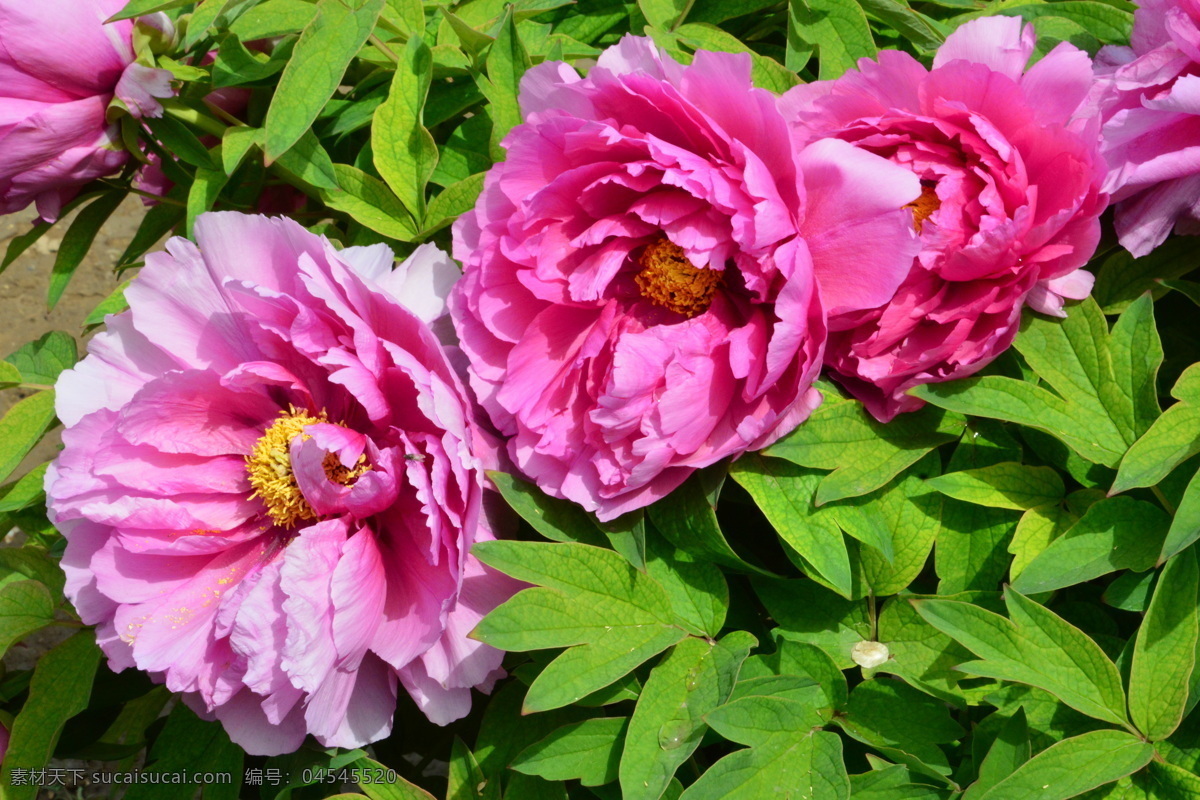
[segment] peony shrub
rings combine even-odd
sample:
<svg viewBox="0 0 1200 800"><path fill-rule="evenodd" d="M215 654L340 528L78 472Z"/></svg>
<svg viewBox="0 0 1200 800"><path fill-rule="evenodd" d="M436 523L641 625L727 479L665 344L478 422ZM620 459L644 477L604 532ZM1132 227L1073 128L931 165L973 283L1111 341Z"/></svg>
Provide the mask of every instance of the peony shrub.
<svg viewBox="0 0 1200 800"><path fill-rule="evenodd" d="M407 0L0 0L0 194L9 343L0 362L0 767L4 798L73 797L580 799L1042 800L1200 797L1200 429L1198 368L1194 102L1200 6L1190 1L989 3L832 0L660 3L418 3Z"/></svg>

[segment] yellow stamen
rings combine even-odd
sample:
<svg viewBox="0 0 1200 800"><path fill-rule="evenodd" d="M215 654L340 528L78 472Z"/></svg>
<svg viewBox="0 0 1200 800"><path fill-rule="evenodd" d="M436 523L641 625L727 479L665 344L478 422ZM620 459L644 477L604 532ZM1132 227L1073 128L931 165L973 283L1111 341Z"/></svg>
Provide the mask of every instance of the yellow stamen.
<svg viewBox="0 0 1200 800"><path fill-rule="evenodd" d="M903 207L913 210L913 225L915 230L920 233L927 218L940 208L940 200L936 193L936 184L928 181L922 181L921 195L912 202Z"/></svg>
<svg viewBox="0 0 1200 800"><path fill-rule="evenodd" d="M328 453L323 460L323 468L328 479L344 486L352 485L360 476L371 469L371 465L367 464L367 458L365 454L360 456L353 468L343 466L335 453Z"/></svg>
<svg viewBox="0 0 1200 800"><path fill-rule="evenodd" d="M298 434L306 440L310 437L302 432L306 426L328 421L324 411L316 417L290 407L264 432L246 459L249 481L254 490L250 497L260 497L266 506L268 515L281 527L292 527L300 520L314 519L316 515L299 488L291 466L289 450L291 442Z"/></svg>
<svg viewBox="0 0 1200 800"><path fill-rule="evenodd" d="M687 259L683 249L663 237L646 246L639 260L642 270L634 277L642 296L654 303L689 318L696 316L708 308L718 288L724 284L723 271L695 267Z"/></svg>
<svg viewBox="0 0 1200 800"><path fill-rule="evenodd" d="M317 515L304 497L297 483L290 460L290 444L297 435L304 440L312 438L303 431L308 425L328 422L327 412L322 411L315 417L290 406L264 433L246 459L249 481L254 490L250 497L260 497L266 506L268 515L281 527L291 527L301 520L315 519ZM347 486L371 468L364 454L352 468L344 467L332 452L322 460L325 473L330 480Z"/></svg>

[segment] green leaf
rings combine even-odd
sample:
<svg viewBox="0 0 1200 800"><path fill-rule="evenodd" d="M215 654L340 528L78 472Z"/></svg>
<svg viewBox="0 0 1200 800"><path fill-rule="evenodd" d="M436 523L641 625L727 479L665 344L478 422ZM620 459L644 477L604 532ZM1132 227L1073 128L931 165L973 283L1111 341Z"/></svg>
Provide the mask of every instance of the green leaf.
<svg viewBox="0 0 1200 800"><path fill-rule="evenodd" d="M0 655L6 653L8 648L28 635L54 622L54 602L46 586L36 580L19 580L0 587Z"/></svg>
<svg viewBox="0 0 1200 800"><path fill-rule="evenodd" d="M265 155L268 162L273 162L294 145L311 126L325 104L334 94L351 62L372 32L385 0L319 0L315 17L304 29L283 72L265 119Z"/></svg>
<svg viewBox="0 0 1200 800"><path fill-rule="evenodd" d="M244 42L296 33L310 24L317 14L317 9L314 4L303 0L267 0L247 10L228 26L228 31Z"/></svg>
<svg viewBox="0 0 1200 800"><path fill-rule="evenodd" d="M1054 469L1047 467L1029 466L1013 462L1005 462L982 468L948 473L929 479L927 483L942 494L966 502L990 507L1023 510L1061 501L1065 492L1061 477Z"/></svg>
<svg viewBox="0 0 1200 800"><path fill-rule="evenodd" d="M822 476L819 472L801 467L783 459L767 458L755 453L748 453L730 467L730 476L747 490L782 539L805 559L830 586L848 599L852 594L851 565L842 532L831 514L823 513L814 506L814 498Z"/></svg>
<svg viewBox="0 0 1200 800"><path fill-rule="evenodd" d="M83 209L71 223L62 239L51 274L47 298L48 307L53 309L61 297L68 283L90 248L100 229L124 199L125 191L114 191L103 194Z"/></svg>
<svg viewBox="0 0 1200 800"><path fill-rule="evenodd" d="M865 602L846 600L809 579L793 580L755 579L754 584L755 591L786 638L815 645L827 654L841 670L855 666L849 652L857 642L871 638L871 628Z"/></svg>
<svg viewBox="0 0 1200 800"><path fill-rule="evenodd" d="M1122 610L1138 613L1145 613L1151 599L1151 592L1157 577L1157 573L1150 571L1141 574L1130 572L1124 573L1108 585L1103 594L1103 601L1109 605Z"/></svg>
<svg viewBox="0 0 1200 800"><path fill-rule="evenodd" d="M877 51L866 16L856 0L804 0L789 3L789 38L794 35L803 42L817 48L820 66L819 79L824 80L836 78L855 66L859 58L873 58Z"/></svg>
<svg viewBox="0 0 1200 800"><path fill-rule="evenodd" d="M383 11L384 18L394 25L404 34L410 36L424 31L426 23L423 5L419 0L388 0Z"/></svg>
<svg viewBox="0 0 1200 800"><path fill-rule="evenodd" d="M18 574L42 583L50 589L52 597L61 597L65 580L65 576L57 560L53 558L43 549L30 545L20 547L0 547L0 571L9 575Z"/></svg>
<svg viewBox="0 0 1200 800"><path fill-rule="evenodd" d="M202 788L205 800L238 800L243 772L243 753L241 748L232 743L219 722L202 720L183 703L178 703L167 718L165 726L155 740L142 771L162 775L161 782L137 784L129 788L124 800L174 800L181 797L193 797L196 788ZM229 773L234 779L228 784L211 783L202 785L186 780L203 772ZM176 776L186 776L183 782L175 783L170 779Z"/></svg>
<svg viewBox="0 0 1200 800"><path fill-rule="evenodd" d="M530 59L520 39L511 8L506 13L486 60L486 78L481 75L476 79L479 89L489 101L488 111L492 124L490 147L492 158L497 161L504 160L504 151L500 143L512 128L522 121L518 100L521 76L531 65Z"/></svg>
<svg viewBox="0 0 1200 800"><path fill-rule="evenodd" d="M952 696L959 681L966 677L954 667L971 658L971 653L926 621L905 597L890 598L884 605L879 615L878 628L878 640L888 646L890 658L879 667L880 671L897 675L927 691L944 693L943 697ZM973 593L949 596L961 597L968 601L977 600Z"/></svg>
<svg viewBox="0 0 1200 800"><path fill-rule="evenodd" d="M729 589L723 574L716 565L696 558L672 545L662 537L651 536L646 543L645 571L662 586L669 598L678 623L692 630L695 635L716 637L724 625L729 604Z"/></svg>
<svg viewBox="0 0 1200 800"><path fill-rule="evenodd" d="M637 509L605 522L597 522L598 527L602 530L612 549L624 556L629 563L640 571L646 571L646 530L645 515L643 509Z"/></svg>
<svg viewBox="0 0 1200 800"><path fill-rule="evenodd" d="M1188 547L1200 537L1200 471L1189 483L1178 507L1162 546L1162 551L1158 561L1160 564Z"/></svg>
<svg viewBox="0 0 1200 800"><path fill-rule="evenodd" d="M835 712L844 710L848 699L847 682L838 665L820 648L811 644L782 638L777 640L777 650L773 653L753 657L746 662L731 699L757 694L770 694L802 699L789 692L780 691L779 687L755 682L757 678L768 676L792 680L800 679L815 682L823 696L823 703L816 709L818 717L825 721L831 719Z"/></svg>
<svg viewBox="0 0 1200 800"><path fill-rule="evenodd" d="M1146 771L1135 775L1135 779L1140 779L1140 783L1148 788L1148 797L1152 800L1189 800L1200 796L1200 776L1168 762L1160 762L1151 760Z"/></svg>
<svg viewBox="0 0 1200 800"><path fill-rule="evenodd" d="M1135 772L1149 763L1154 754L1153 746L1124 731L1101 730L1063 740L1036 755L981 796L980 800L1008 800L1012 798L1037 798L1041 800L1065 800Z"/></svg>
<svg viewBox="0 0 1200 800"><path fill-rule="evenodd" d="M708 560L735 570L763 575L773 574L748 563L735 553L721 530L714 510L705 494L698 475L694 475L669 494L646 509L649 519L674 545L702 560Z"/></svg>
<svg viewBox="0 0 1200 800"><path fill-rule="evenodd" d="M1135 641L1129 684L1129 709L1134 724L1152 741L1164 740L1177 728L1184 716L1188 700L1188 690L1197 661L1197 647L1200 642L1200 570L1197 566L1195 548L1190 548L1167 562Z"/></svg>
<svg viewBox="0 0 1200 800"><path fill-rule="evenodd" d="M432 73L431 51L420 36L413 36L408 41L395 72L387 100L376 109L372 127L371 142L375 166L415 220L422 221L425 216L425 189L438 161L438 150L433 138L423 124L423 109L430 85Z"/></svg>
<svg viewBox="0 0 1200 800"><path fill-rule="evenodd" d="M528 716L521 716L522 704L526 690L525 685L517 681L500 684L487 704L476 740L475 755L485 775L499 775L521 751L561 727L585 719L590 711L576 706L556 709Z"/></svg>
<svg viewBox="0 0 1200 800"><path fill-rule="evenodd" d="M566 650L546 667L530 687L525 700L522 713L532 713L560 707L577 701L613 683L646 661L684 638L687 632L677 628L647 625L639 626Z"/></svg>
<svg viewBox="0 0 1200 800"><path fill-rule="evenodd" d="M367 173L345 164L334 164L334 170L340 190L321 189L320 193L323 201L332 208L346 213L359 223L383 235L403 241L411 240L416 232L415 226L408 212L385 184Z"/></svg>
<svg viewBox="0 0 1200 800"><path fill-rule="evenodd" d="M1151 568L1156 563L1169 527L1169 517L1154 504L1125 497L1116 497L1102 500L1090 506L1083 516L1064 534L1055 539L1022 570L1013 585L1019 592L1036 593L1078 584L1117 570L1128 569L1140 572Z"/></svg>
<svg viewBox="0 0 1200 800"><path fill-rule="evenodd" d="M670 30L682 22L685 11L690 5L686 0L637 0L638 7L649 24L663 30Z"/></svg>
<svg viewBox="0 0 1200 800"><path fill-rule="evenodd" d="M87 708L93 680L101 655L91 631L81 631L50 650L38 660L29 688L29 695L10 728L10 738L3 762L4 785L8 800L33 800L40 789L31 782L19 787L12 784L12 771L17 768L41 769L48 763L66 721Z"/></svg>
<svg viewBox="0 0 1200 800"><path fill-rule="evenodd" d="M834 471L822 480L816 495L816 505L868 493L884 485L935 447L959 438L966 422L958 415L947 415L935 408L928 408L902 415L885 425L871 418L858 401L829 398L812 415L808 421L764 451L764 455L779 457L803 466Z"/></svg>
<svg viewBox="0 0 1200 800"><path fill-rule="evenodd" d="M214 161L208 149L190 129L182 122L169 115L164 115L156 119L151 118L146 121L155 139L159 141L165 150L191 166L201 169L214 170L218 168L218 164Z"/></svg>
<svg viewBox="0 0 1200 800"><path fill-rule="evenodd" d="M120 12L104 21L109 23L125 19L131 19L135 17L179 7L195 1L193 0L130 0Z"/></svg>
<svg viewBox="0 0 1200 800"><path fill-rule="evenodd" d="M426 237L436 232L473 208L481 192L486 174L480 171L447 186L430 201L426 210L424 225L421 236Z"/></svg>
<svg viewBox="0 0 1200 800"><path fill-rule="evenodd" d="M160 203L146 211L133 237L115 263L117 269L127 267L141 259L144 254L184 219L185 211L180 206L170 203Z"/></svg>
<svg viewBox="0 0 1200 800"><path fill-rule="evenodd" d="M1166 410L1130 448L1120 463L1117 476L1110 492L1115 494L1137 487L1149 486L1159 483L1178 465L1200 451L1200 364L1193 364L1182 373L1170 393L1179 401Z"/></svg>
<svg viewBox="0 0 1200 800"><path fill-rule="evenodd" d="M679 27L673 34L681 42L692 48L720 52L749 53L752 64L751 78L754 85L777 93L781 93L800 83L799 76L774 59L754 51L735 36L713 25L700 23L689 23Z"/></svg>
<svg viewBox="0 0 1200 800"><path fill-rule="evenodd" d="M738 631L728 635L718 643L694 638L684 639L652 670L640 695L628 729L620 762L620 783L624 800L656 800L663 794L679 766L688 760L699 745L707 728L703 716L725 702L733 689L740 667L756 641L749 633Z"/></svg>
<svg viewBox="0 0 1200 800"><path fill-rule="evenodd" d="M916 782L912 773L902 765L897 764L875 769L864 774L850 775L851 793L852 800L946 800L947 796L946 790Z"/></svg>
<svg viewBox="0 0 1200 800"><path fill-rule="evenodd" d="M580 780L584 786L600 786L616 780L622 745L625 741L626 729L630 721L625 718L598 718L587 720L560 728L523 751L510 766L520 773L540 776L551 781Z"/></svg>
<svg viewBox="0 0 1200 800"><path fill-rule="evenodd" d="M221 191L228 181L229 177L223 169L216 169L198 168L195 173L194 180L189 189L186 204L186 213L185 230L188 237L192 236L195 220L201 214L212 210Z"/></svg>
<svg viewBox="0 0 1200 800"><path fill-rule="evenodd" d="M262 134L261 129L242 125L227 128L222 137L220 154L222 170L228 175L232 175L242 164L250 150L257 146L261 146ZM313 7L302 3L309 8Z"/></svg>
<svg viewBox="0 0 1200 800"><path fill-rule="evenodd" d="M125 291L130 284L130 280L126 280L119 285L87 315L83 323L84 327L88 328L104 323L108 315L120 313L128 309L129 305L124 296Z"/></svg>
<svg viewBox="0 0 1200 800"><path fill-rule="evenodd" d="M8 512L21 510L37 502L44 505L45 496L43 487L45 475L48 465L44 463L35 467L18 480L10 484L0 487L0 512Z"/></svg>
<svg viewBox="0 0 1200 800"><path fill-rule="evenodd" d="M1120 313L1147 291L1153 291L1160 296L1165 290L1159 284L1159 280L1179 278L1195 268L1195 252L1185 237L1171 237L1147 256L1135 258L1126 250L1119 248L1101 263L1096 274L1096 280L1092 295L1106 315Z"/></svg>
<svg viewBox="0 0 1200 800"><path fill-rule="evenodd" d="M1044 17L1060 17L1074 22L1100 40L1106 42L1128 42L1133 20L1132 13L1111 3L1093 0L1064 0L1060 2L1045 3L1040 0L1026 0L1022 2L1006 2L976 13L956 18L956 22L987 15L996 14L1019 16L1032 20Z"/></svg>
<svg viewBox="0 0 1200 800"><path fill-rule="evenodd" d="M683 638L687 634L675 625L668 596L655 581L632 567L617 552L579 544L497 541L477 544L473 551L485 564L538 587L524 590L491 612L471 634L481 641L506 650L525 650L556 647L571 648L554 660L531 685L525 704L528 711L546 710L571 703L617 680L641 663Z"/></svg>
<svg viewBox="0 0 1200 800"><path fill-rule="evenodd" d="M1067 510L1055 504L1034 507L1025 512L1018 523L1013 537L1007 548L1013 556L1009 571L1011 581L1016 581L1025 568L1054 541L1074 525L1078 519Z"/></svg>
<svg viewBox="0 0 1200 800"><path fill-rule="evenodd" d="M801 732L788 729L789 718L782 717L776 722L777 732L762 744L724 756L685 791L679 800L756 800L779 796L779 787L788 787L793 797L804 797L810 800L847 800L850 795L850 782L843 763L841 739L835 734L824 732Z"/></svg>
<svg viewBox="0 0 1200 800"><path fill-rule="evenodd" d="M285 153L279 156L275 163L279 167L287 170L311 186L321 190L335 191L342 187L339 181L339 170L343 165L335 167L329 155L312 131L306 131L294 145Z"/></svg>
<svg viewBox="0 0 1200 800"><path fill-rule="evenodd" d="M805 733L820 727L825 721L816 714L814 696L819 696L819 690L808 682L791 679L792 689L785 695L749 694L734 699L711 712L707 718L714 729L724 738L754 747L768 743L782 732ZM757 679L756 683L771 682L778 685L786 678Z"/></svg>
<svg viewBox="0 0 1200 800"><path fill-rule="evenodd" d="M946 38L934 20L910 8L907 3L900 0L858 0L866 13L893 27L916 47L928 51L935 51Z"/></svg>
<svg viewBox="0 0 1200 800"><path fill-rule="evenodd" d="M54 391L41 391L18 402L11 407L0 422L0 481L7 479L42 437L55 419L54 410Z"/></svg>
<svg viewBox="0 0 1200 800"><path fill-rule="evenodd" d="M851 547L852 563L856 562L861 575L861 583L872 590L877 597L895 594L906 588L922 571L941 528L942 497L939 493L929 490L923 480L910 472L880 491L872 505L890 533L893 556L890 560L879 549L872 547Z"/></svg>
<svg viewBox="0 0 1200 800"><path fill-rule="evenodd" d="M964 735L963 729L951 719L947 705L900 681L877 678L860 683L851 693L846 711L834 719L854 739L885 750L897 750L937 769L941 763L949 773L945 755L936 744L953 742Z"/></svg>
<svg viewBox="0 0 1200 800"><path fill-rule="evenodd" d="M4 359L19 370L22 382L34 384L53 385L62 371L73 366L77 360L76 344L74 338L62 331L51 331L44 334L36 341L23 345Z"/></svg>
<svg viewBox="0 0 1200 800"><path fill-rule="evenodd" d="M1006 721L992 744L979 768L979 777L963 795L962 800L978 800L990 789L1002 780L1013 774L1019 767L1029 760L1031 752L1026 714L1023 708L1019 709Z"/></svg>
<svg viewBox="0 0 1200 800"><path fill-rule="evenodd" d="M1094 300L1088 298L1073 307L1062 321L1027 314L1015 345L1038 376L1055 391L1025 381L994 375L917 387L910 393L938 406L958 412L1017 423L1049 433L1092 462L1115 467L1130 445L1144 432L1158 412L1152 389L1162 352L1153 321L1152 305L1148 295L1132 304L1109 334L1105 318Z"/></svg>
<svg viewBox="0 0 1200 800"><path fill-rule="evenodd" d="M547 495L534 485L513 474L490 470L486 475L510 507L537 531L547 538L559 542L576 542L604 547L605 539L590 515L574 503Z"/></svg>
<svg viewBox="0 0 1200 800"><path fill-rule="evenodd" d="M1009 588L1004 593L1011 620L969 603L945 600L918 600L913 602L922 617L984 660L964 663L958 668L967 673L1023 683L1043 689L1073 708L1093 717L1120 725L1126 723L1124 691L1117 668L1092 639L1054 613Z"/></svg>

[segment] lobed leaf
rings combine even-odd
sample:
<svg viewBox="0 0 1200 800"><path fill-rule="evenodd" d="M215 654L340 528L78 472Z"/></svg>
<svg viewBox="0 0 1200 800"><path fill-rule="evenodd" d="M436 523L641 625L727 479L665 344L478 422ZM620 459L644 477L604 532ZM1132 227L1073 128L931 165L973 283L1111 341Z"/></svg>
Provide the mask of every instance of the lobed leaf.
<svg viewBox="0 0 1200 800"><path fill-rule="evenodd" d="M1004 594L1011 620L969 603L949 600L912 600L920 616L984 660L958 665L963 672L1028 684L1049 692L1068 705L1090 716L1116 724L1126 724L1125 699L1120 676L1115 666L1093 640L1058 616L1010 588Z"/></svg>
<svg viewBox="0 0 1200 800"><path fill-rule="evenodd" d="M264 122L265 137L264 152L268 163L274 161L290 149L312 125L323 107L337 89L348 67L372 31L386 0L321 0L317 3L316 14L303 30L290 59L284 68Z"/></svg>
<svg viewBox="0 0 1200 800"><path fill-rule="evenodd" d="M1172 558L1165 566L1135 640L1129 680L1129 711L1134 724L1152 741L1166 739L1179 725L1187 711L1189 691L1197 660L1197 648L1200 643L1200 570L1193 547Z"/></svg>

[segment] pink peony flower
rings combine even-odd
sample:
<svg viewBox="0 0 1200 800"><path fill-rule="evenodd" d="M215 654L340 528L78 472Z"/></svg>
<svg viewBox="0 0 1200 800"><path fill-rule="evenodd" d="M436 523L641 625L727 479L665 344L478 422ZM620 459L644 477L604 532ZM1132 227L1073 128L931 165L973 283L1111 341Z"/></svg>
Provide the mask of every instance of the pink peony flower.
<svg viewBox="0 0 1200 800"><path fill-rule="evenodd" d="M169 72L136 63L132 44L133 20L105 24L104 20L121 10L126 0L0 0L0 147L5 155L0 160L0 214L14 213L34 202L41 217L51 222L83 183L117 172L129 158L119 140L117 124L106 121L106 112L115 95L134 116L158 116L162 110L156 99L172 95ZM171 25L165 16L157 15L148 23L161 28Z"/></svg>
<svg viewBox="0 0 1200 800"><path fill-rule="evenodd" d="M1105 47L1099 54L1097 102L1103 116L1104 152L1110 169L1105 187L1116 203L1116 228L1121 244L1135 256L1144 256L1164 241L1173 228L1181 234L1200 234L1200 0L1142 0L1136 13L1131 47Z"/></svg>
<svg viewBox="0 0 1200 800"><path fill-rule="evenodd" d="M821 400L811 384L820 369L827 311L843 312L875 306L892 296L918 247L906 205L920 194L912 173L839 141L821 142L796 154L774 96L751 85L749 56L700 51L686 68L658 51L649 40L630 36L604 52L585 79L562 63L544 63L525 74L520 101L526 120L506 138L507 161L492 168L475 210L461 217L454 229L454 251L466 270L451 299L475 390L520 468L550 494L571 499L608 520L666 495L697 468L770 443L802 422Z"/></svg>
<svg viewBox="0 0 1200 800"><path fill-rule="evenodd" d="M481 514L485 441L473 423L470 403L429 324L443 325L444 298L458 272L446 255L427 244L394 271L386 245L340 250L291 221L225 212L202 215L195 224L198 245L176 238L154 255L126 292L130 307L89 343L89 356L59 379L57 405L65 446L45 478L51 517L66 538L66 592L117 670L137 666L179 693L201 714L221 720L233 740L254 754L293 751L310 732L325 746L356 747L389 734L399 682L431 720L442 725L468 712L471 686L487 691L500 673L501 653L465 637L481 617L513 592L511 580L486 570L468 552L474 542L493 538Z"/></svg>
<svg viewBox="0 0 1200 800"><path fill-rule="evenodd" d="M1081 269L1093 253L1100 235L1098 219L1108 200L1100 190L1104 165L1098 153L1098 120L1077 113L1093 82L1089 56L1069 44L1061 44L1036 65L1024 70L1035 43L1033 28L1012 17L991 17L966 23L946 39L929 71L904 52L886 51L838 79L794 88L781 101L803 142L832 135L911 170L923 183L922 197L910 206L922 248L900 290L887 302L866 311L831 315L826 361L836 377L881 421L920 407L922 402L904 393L913 386L968 376L983 367L1009 346L1017 332L1023 305L1061 317L1063 298L1080 299L1090 293L1093 277Z"/></svg>

